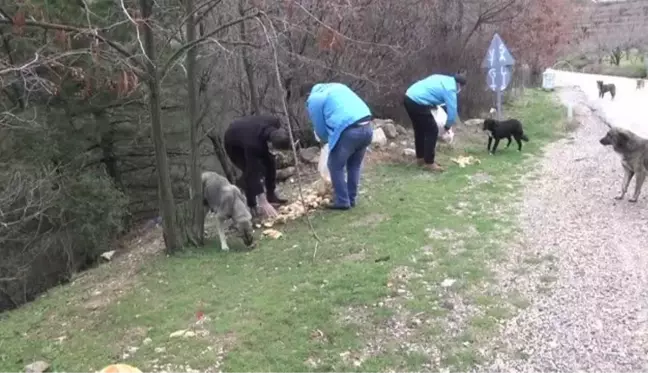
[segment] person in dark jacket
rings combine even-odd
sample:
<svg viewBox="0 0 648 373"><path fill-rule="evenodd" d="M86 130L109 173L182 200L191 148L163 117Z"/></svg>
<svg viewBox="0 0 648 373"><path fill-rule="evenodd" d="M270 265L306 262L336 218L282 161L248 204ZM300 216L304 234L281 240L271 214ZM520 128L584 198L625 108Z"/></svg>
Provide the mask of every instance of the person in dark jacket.
<svg viewBox="0 0 648 373"><path fill-rule="evenodd" d="M465 74L460 73L455 75L447 75L435 74L414 83L406 90L404 105L413 126L415 141L415 150L417 162L430 170L440 172L445 171L435 160L435 149L439 133L439 129L431 113L431 108L445 103L444 109L447 114L447 122L444 128L447 132L454 123L457 117L457 96L461 89L466 83Z"/></svg>
<svg viewBox="0 0 648 373"><path fill-rule="evenodd" d="M276 193L276 166L274 157L270 152L268 142L278 149L290 149L290 139L288 134L281 126L278 118L265 115L257 115L238 118L231 123L224 134L223 143L226 153L234 165L242 171L242 176L236 183L245 193L248 205L253 213L273 217L278 214L271 203L280 204L286 203L288 201L278 197ZM259 200L257 204L257 195Z"/></svg>

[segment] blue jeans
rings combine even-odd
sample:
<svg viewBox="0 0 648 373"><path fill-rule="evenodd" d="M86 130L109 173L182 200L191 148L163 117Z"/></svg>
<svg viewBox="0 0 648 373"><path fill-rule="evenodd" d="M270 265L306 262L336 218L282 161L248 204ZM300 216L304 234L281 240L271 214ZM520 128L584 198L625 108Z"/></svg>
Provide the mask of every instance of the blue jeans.
<svg viewBox="0 0 648 373"><path fill-rule="evenodd" d="M352 126L343 131L334 149L330 152L328 160L328 166L335 195L335 205L343 207L355 206L362 164L367 147L371 144L373 133L371 123L362 126L356 125ZM347 175L345 179L345 167Z"/></svg>

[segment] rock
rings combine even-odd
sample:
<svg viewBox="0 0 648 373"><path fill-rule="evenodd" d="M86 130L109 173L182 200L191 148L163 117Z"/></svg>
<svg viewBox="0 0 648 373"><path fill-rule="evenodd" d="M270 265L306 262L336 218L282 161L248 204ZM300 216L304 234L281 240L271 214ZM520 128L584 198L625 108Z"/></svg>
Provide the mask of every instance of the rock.
<svg viewBox="0 0 648 373"><path fill-rule="evenodd" d="M402 154L405 156L411 157L415 157L416 155L416 153L414 149L408 148L404 148Z"/></svg>
<svg viewBox="0 0 648 373"><path fill-rule="evenodd" d="M408 133L407 129L403 126L399 124L398 124L396 125L395 126L397 131L399 135L404 135Z"/></svg>
<svg viewBox="0 0 648 373"><path fill-rule="evenodd" d="M146 338L143 342L144 345L148 345L148 344L152 343L152 339L150 338Z"/></svg>
<svg viewBox="0 0 648 373"><path fill-rule="evenodd" d="M393 125L393 120L389 119L384 119L374 118L373 121L374 128L383 128L386 124L390 124Z"/></svg>
<svg viewBox="0 0 648 373"><path fill-rule="evenodd" d="M290 166L286 168L277 170L276 177L277 181L281 181L280 182L284 181L288 179L294 175L296 171L295 167Z"/></svg>
<svg viewBox="0 0 648 373"><path fill-rule="evenodd" d="M180 337L184 337L186 338L191 337L195 337L196 335L196 333L192 331L188 330L178 330L178 331L171 333L169 337L171 338Z"/></svg>
<svg viewBox="0 0 648 373"><path fill-rule="evenodd" d="M447 288L452 286L456 281L456 279L446 278L446 280L445 278L441 284L442 287Z"/></svg>
<svg viewBox="0 0 648 373"><path fill-rule="evenodd" d="M100 257L106 260L106 261L110 261L114 255L115 254L115 250L111 250L113 251L108 251L101 254Z"/></svg>
<svg viewBox="0 0 648 373"><path fill-rule="evenodd" d="M469 127L476 127L481 126L484 121L484 119L476 118L472 118L474 119L469 119L462 123L465 125Z"/></svg>
<svg viewBox="0 0 648 373"><path fill-rule="evenodd" d="M299 154L301 158L304 162L313 164L317 164L319 160L319 155L320 151L319 147L308 147L310 148L300 149Z"/></svg>
<svg viewBox="0 0 648 373"><path fill-rule="evenodd" d="M275 161L276 164L278 169L281 169L291 167L295 165L293 154L292 152L276 152L272 155L274 155Z"/></svg>
<svg viewBox="0 0 648 373"><path fill-rule="evenodd" d="M50 364L44 361L37 361L25 366L25 373L40 373L48 371L50 367Z"/></svg>
<svg viewBox="0 0 648 373"><path fill-rule="evenodd" d="M377 128L373 131L372 144L378 147L386 146L387 142L387 138L384 133L382 128Z"/></svg>
<svg viewBox="0 0 648 373"><path fill-rule="evenodd" d="M381 127L385 134L388 139L393 139L397 137L398 136L398 132L394 124L392 123L386 123Z"/></svg>
<svg viewBox="0 0 648 373"><path fill-rule="evenodd" d="M112 364L105 367L100 371L97 373L142 373L141 370L133 366L126 364L122 363L118 363L116 364Z"/></svg>

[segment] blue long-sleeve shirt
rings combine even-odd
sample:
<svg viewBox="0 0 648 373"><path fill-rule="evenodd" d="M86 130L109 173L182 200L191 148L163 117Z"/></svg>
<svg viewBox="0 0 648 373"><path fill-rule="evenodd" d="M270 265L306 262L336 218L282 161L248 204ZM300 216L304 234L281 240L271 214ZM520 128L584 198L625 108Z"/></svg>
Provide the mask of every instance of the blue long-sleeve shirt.
<svg viewBox="0 0 648 373"><path fill-rule="evenodd" d="M434 74L416 82L407 89L406 94L410 99L420 105L429 106L445 104L445 109L447 113L447 122L446 126L450 127L454 124L458 115L457 96L457 83L453 76Z"/></svg>
<svg viewBox="0 0 648 373"><path fill-rule="evenodd" d="M346 85L339 83L320 83L314 85L306 102L306 107L315 132L323 143L328 143L331 151L334 149L343 131L348 127L365 118L371 119L371 111L364 101Z"/></svg>

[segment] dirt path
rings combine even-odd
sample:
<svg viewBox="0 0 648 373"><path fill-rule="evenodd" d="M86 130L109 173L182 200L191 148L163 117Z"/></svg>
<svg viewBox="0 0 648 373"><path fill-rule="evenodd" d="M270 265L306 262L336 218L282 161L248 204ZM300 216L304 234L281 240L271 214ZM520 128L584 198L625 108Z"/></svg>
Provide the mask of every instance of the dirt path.
<svg viewBox="0 0 648 373"><path fill-rule="evenodd" d="M537 174L527 182L521 214L521 221L525 238L524 248L511 252L511 256L540 259L524 262L527 272L516 271L521 261L500 268L506 287L520 291L531 301L529 307L502 326L501 334L495 343L498 355L488 371L575 371L600 372L639 370L647 371L648 364L648 187L636 204L612 199L619 191L622 175L619 158L611 150L600 145L599 140L607 129L597 116L606 110L594 112L587 108L594 104L583 92L570 89L560 93L562 101L572 103L581 126L571 137L550 146Z"/></svg>

